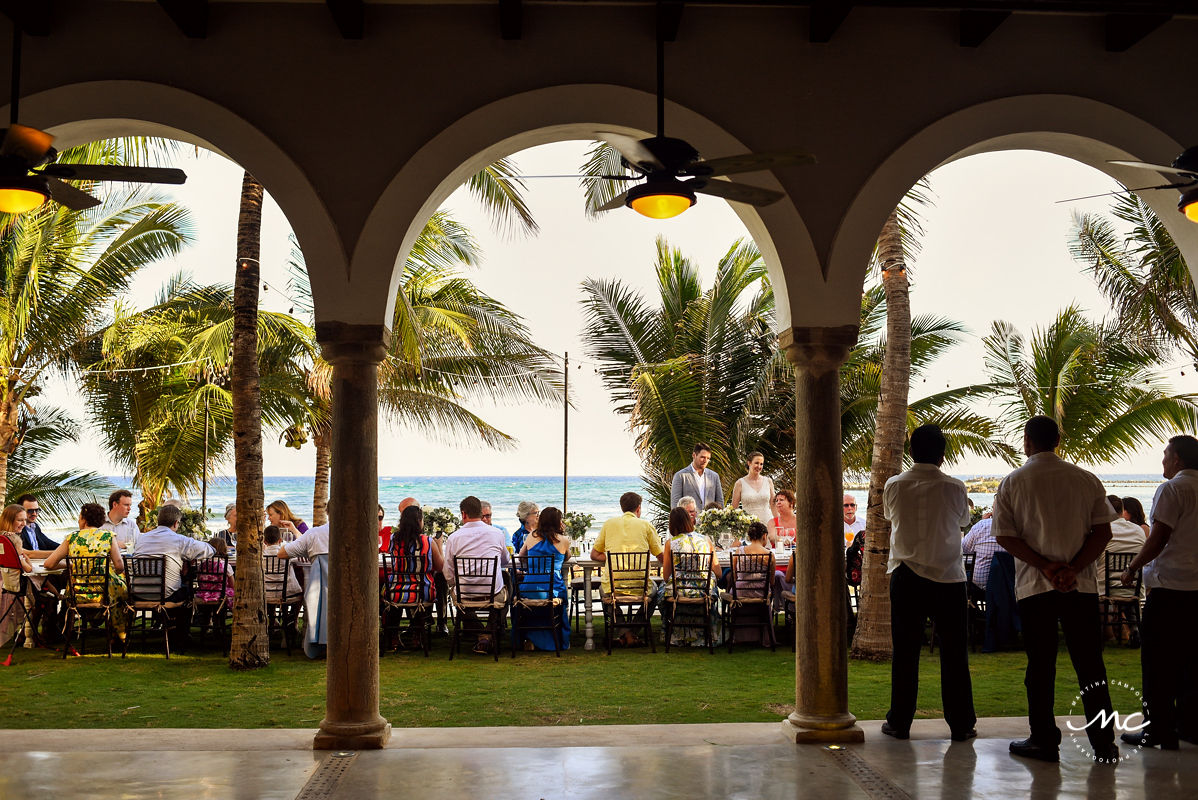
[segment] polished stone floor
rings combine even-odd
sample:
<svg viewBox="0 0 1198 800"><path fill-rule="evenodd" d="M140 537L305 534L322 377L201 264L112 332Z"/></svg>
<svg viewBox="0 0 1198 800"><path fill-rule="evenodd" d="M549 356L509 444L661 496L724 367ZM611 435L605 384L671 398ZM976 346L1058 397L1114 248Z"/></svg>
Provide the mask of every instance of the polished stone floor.
<svg viewBox="0 0 1198 800"><path fill-rule="evenodd" d="M1007 753L1008 739L1025 735L1023 719L984 719L978 724L980 738L966 743L950 743L941 720L917 721L908 742L880 736L878 722L862 723L867 741L840 751L786 742L777 724L419 729L397 730L387 750L346 754L311 752L311 730L0 731L0 798L196 798L321 798L365 800L414 795L441 800L479 794L492 798L721 798L961 798L1191 798L1198 790L1198 748L1183 744L1180 752L1136 752L1118 766L1096 765L1074 748L1063 747L1060 765L1018 760Z"/></svg>

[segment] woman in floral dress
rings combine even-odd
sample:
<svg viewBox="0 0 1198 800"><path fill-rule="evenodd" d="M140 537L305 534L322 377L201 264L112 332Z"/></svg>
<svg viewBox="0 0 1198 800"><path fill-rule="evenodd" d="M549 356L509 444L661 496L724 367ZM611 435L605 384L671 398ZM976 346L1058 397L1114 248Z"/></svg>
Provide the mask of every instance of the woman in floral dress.
<svg viewBox="0 0 1198 800"><path fill-rule="evenodd" d="M68 535L60 545L45 561L45 568L49 570L57 567L64 558L107 557L109 562L109 586L107 602L114 607L128 596L127 586L123 574L124 564L112 532L101 528L107 515L100 505L88 502L82 506L78 522L79 530ZM119 639L125 637L125 614L113 612L111 616L114 629ZM81 593L77 598L83 602L100 602L102 598Z"/></svg>
<svg viewBox="0 0 1198 800"><path fill-rule="evenodd" d="M671 537L664 545L662 575L664 581L660 597L664 600L672 598L673 562L673 553L697 553L709 555L711 570L707 593L714 597L716 580L721 571L715 552L715 547L707 536L694 532L694 525L688 512L679 506L671 510L668 524ZM702 630L696 627L674 627L670 641L670 645L685 645L706 646L706 638ZM677 623L701 623L701 615L681 604L675 612ZM718 619L713 611L713 644L719 644L722 637L717 623ZM694 588L680 588L680 596L699 596Z"/></svg>

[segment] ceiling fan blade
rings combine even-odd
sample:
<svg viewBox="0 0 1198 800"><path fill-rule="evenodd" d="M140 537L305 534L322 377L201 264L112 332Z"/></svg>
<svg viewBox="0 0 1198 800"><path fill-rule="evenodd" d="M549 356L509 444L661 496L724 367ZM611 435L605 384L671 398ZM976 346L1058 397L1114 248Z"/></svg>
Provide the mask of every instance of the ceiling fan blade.
<svg viewBox="0 0 1198 800"><path fill-rule="evenodd" d="M100 204L100 200L85 192L65 182L50 176L45 176L50 193L51 199L73 210L82 210L96 206Z"/></svg>
<svg viewBox="0 0 1198 800"><path fill-rule="evenodd" d="M598 132L599 138L614 148L631 164L646 172L654 170L665 170L665 165L640 140L621 134L609 132Z"/></svg>
<svg viewBox="0 0 1198 800"><path fill-rule="evenodd" d="M1129 188L1085 196L1070 198L1062 200L1054 201L1055 204L1065 203L1108 196L1122 195L1137 192L1153 190L1176 189L1180 189L1187 188L1193 185L1197 181L1193 180L1182 183L1173 183L1161 185Z"/></svg>
<svg viewBox="0 0 1198 800"><path fill-rule="evenodd" d="M595 209L596 213L618 209L624 206L629 192L625 191L614 197L603 205Z"/></svg>
<svg viewBox="0 0 1198 800"><path fill-rule="evenodd" d="M518 180L567 178L572 179L595 180L632 181L644 179L642 175L594 175L572 174L547 174L545 175L528 175L494 176L496 180L510 180L514 181Z"/></svg>
<svg viewBox="0 0 1198 800"><path fill-rule="evenodd" d="M0 148L0 156L16 156L31 165L40 164L49 152L55 137L35 128L18 124L13 124L8 129Z"/></svg>
<svg viewBox="0 0 1198 800"><path fill-rule="evenodd" d="M684 184L696 192L755 206L765 206L782 199L785 195L781 192L749 185L732 183L727 181L715 180L707 182L688 181Z"/></svg>
<svg viewBox="0 0 1198 800"><path fill-rule="evenodd" d="M1159 165L1136 161L1112 160L1106 162L1109 164L1151 170L1162 173L1175 174L1189 176L1196 176L1195 172L1191 170L1179 169L1171 166Z"/></svg>
<svg viewBox="0 0 1198 800"><path fill-rule="evenodd" d="M174 168L139 167L133 166L56 163L39 170L42 174L68 180L114 181L169 184L184 184L187 176L182 170Z"/></svg>
<svg viewBox="0 0 1198 800"><path fill-rule="evenodd" d="M684 169L681 174L706 176L713 175L725 175L771 169L780 167L815 164L817 159L811 154L794 151L780 151L768 153L748 153L697 162Z"/></svg>

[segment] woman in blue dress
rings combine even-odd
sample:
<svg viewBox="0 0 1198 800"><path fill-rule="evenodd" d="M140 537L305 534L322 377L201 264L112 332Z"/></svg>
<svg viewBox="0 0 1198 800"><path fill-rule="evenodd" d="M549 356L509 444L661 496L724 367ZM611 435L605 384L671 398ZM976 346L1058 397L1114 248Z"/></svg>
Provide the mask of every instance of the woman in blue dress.
<svg viewBox="0 0 1198 800"><path fill-rule="evenodd" d="M560 598L561 632L561 649L569 649L569 609L567 588L563 573L563 567L568 557L570 541L564 532L562 513L554 507L547 507L540 513L537 525L524 540L520 553L529 556L544 556L552 558L551 585L542 577L525 576L521 581L521 594L526 598L543 599L552 596ZM555 650L553 631L547 630L529 630L523 633L526 649ZM522 625L548 625L552 607L528 609L520 612L522 617Z"/></svg>

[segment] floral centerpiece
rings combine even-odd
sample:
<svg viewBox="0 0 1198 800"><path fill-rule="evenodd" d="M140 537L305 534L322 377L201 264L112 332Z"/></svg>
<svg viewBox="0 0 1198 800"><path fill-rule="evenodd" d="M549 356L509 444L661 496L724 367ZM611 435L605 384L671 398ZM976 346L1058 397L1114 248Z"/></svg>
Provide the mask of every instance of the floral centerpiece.
<svg viewBox="0 0 1198 800"><path fill-rule="evenodd" d="M714 541L718 541L721 534L731 534L736 540L743 540L751 523L758 521L757 517L748 513L742 509L727 506L702 511L697 517L696 532L708 536Z"/></svg>
<svg viewBox="0 0 1198 800"><path fill-rule="evenodd" d="M424 533L429 536L442 539L446 538L460 527L458 518L451 509L444 507L437 507L423 512Z"/></svg>
<svg viewBox="0 0 1198 800"><path fill-rule="evenodd" d="M595 518L593 514L587 514L579 512L567 512L564 516L563 521L566 534L574 541L581 541L589 530Z"/></svg>

